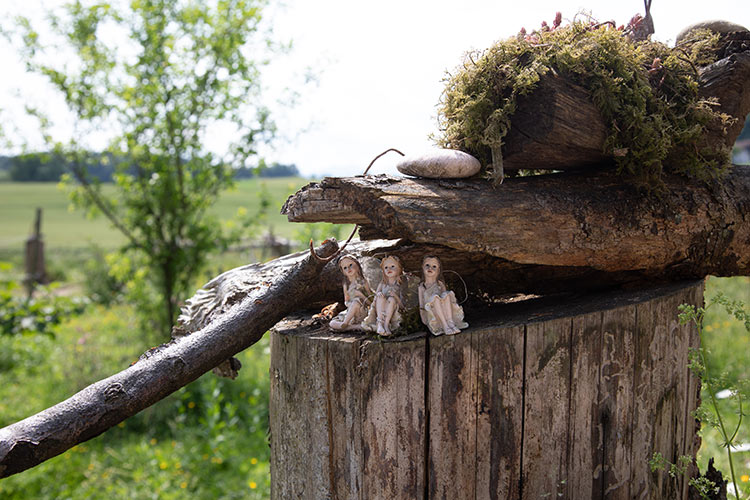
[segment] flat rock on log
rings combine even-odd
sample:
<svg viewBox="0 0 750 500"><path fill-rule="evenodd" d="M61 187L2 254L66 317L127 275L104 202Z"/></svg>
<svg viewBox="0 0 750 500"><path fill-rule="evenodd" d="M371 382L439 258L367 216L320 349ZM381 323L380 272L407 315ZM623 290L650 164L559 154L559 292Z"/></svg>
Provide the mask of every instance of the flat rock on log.
<svg viewBox="0 0 750 500"><path fill-rule="evenodd" d="M399 162L396 167L402 174L420 177L439 179L444 178L467 178L475 175L482 169L479 161L471 155L462 151L446 149L436 149L417 156L408 156Z"/></svg>

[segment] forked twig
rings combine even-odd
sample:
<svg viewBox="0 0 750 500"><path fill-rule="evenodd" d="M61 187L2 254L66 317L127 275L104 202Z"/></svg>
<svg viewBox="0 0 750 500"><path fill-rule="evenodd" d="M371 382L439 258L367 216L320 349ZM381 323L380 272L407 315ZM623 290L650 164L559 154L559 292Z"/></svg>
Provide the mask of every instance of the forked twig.
<svg viewBox="0 0 750 500"><path fill-rule="evenodd" d="M406 156L404 155L405 154L394 148L390 148L375 157L370 163L362 175L366 175L367 174L369 170L375 162L377 160L384 155L389 152L392 151L396 152L402 156Z"/></svg>

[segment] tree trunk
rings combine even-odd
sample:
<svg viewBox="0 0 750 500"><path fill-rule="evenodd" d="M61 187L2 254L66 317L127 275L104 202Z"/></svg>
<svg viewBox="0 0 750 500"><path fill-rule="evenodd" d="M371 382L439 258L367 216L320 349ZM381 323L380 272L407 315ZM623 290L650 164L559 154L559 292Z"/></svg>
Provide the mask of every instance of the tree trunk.
<svg viewBox="0 0 750 500"><path fill-rule="evenodd" d="M282 258L264 265L247 266L234 282L225 272L222 289L232 292L220 298L214 293L214 303L207 299L211 292L198 293L185 312L196 311L200 301L207 307L203 314L191 319L183 314L179 331L182 335L163 345L146 352L138 361L120 373L95 383L66 400L35 415L0 430L0 477L5 477L25 470L61 453L77 444L92 438L165 397L259 340L266 331L286 315L304 306L318 294L318 277L324 266L322 262L302 253ZM327 241L317 251L323 255L331 255L338 247L334 241Z"/></svg>
<svg viewBox="0 0 750 500"><path fill-rule="evenodd" d="M349 178L329 178L301 189L287 201L282 210L292 222L352 222L367 225L360 237L405 238L415 243L442 246L465 252L491 256L527 270L542 266L537 278L545 280L556 279L553 269L595 273L605 281L634 273L654 279L702 278L706 275L729 276L750 274L750 166L735 166L720 186L711 187L674 178L667 180L667 191L658 198L645 196L633 188L622 184L612 172L556 174L513 179L495 189L487 181L473 180L450 181L372 176Z"/></svg>
<svg viewBox="0 0 750 500"><path fill-rule="evenodd" d="M494 307L481 316L466 317L471 326L458 335L434 337L424 334L392 340L380 340L361 333L336 334L302 319L279 324L271 334L271 389L270 402L272 499L369 498L408 499L484 498L515 499L564 498L577 499L688 499L688 480L697 470L672 477L668 470L650 471L648 462L657 451L674 464L683 456L694 457L700 443L696 435L698 424L692 413L699 404L699 380L688 369L690 350L698 347L697 330L691 325L679 325L677 307L683 303L702 306L703 283L688 282L645 290L588 295L571 300L533 300Z"/></svg>

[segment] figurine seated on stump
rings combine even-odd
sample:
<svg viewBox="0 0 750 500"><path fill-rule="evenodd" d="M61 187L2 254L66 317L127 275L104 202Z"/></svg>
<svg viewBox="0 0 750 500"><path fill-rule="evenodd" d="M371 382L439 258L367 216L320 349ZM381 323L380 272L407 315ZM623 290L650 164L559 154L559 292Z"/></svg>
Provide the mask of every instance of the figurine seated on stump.
<svg viewBox="0 0 750 500"><path fill-rule="evenodd" d="M402 285L403 269L400 259L395 256L386 256L380 264L383 278L375 292L375 297L367 315L362 324L364 329L375 332L382 336L390 336L399 328L401 321L401 315L399 310L403 303L402 294Z"/></svg>
<svg viewBox="0 0 750 500"><path fill-rule="evenodd" d="M345 255L339 259L339 268L343 275L343 282L344 302L347 309L340 313L330 321L329 325L331 329L339 331L357 330L362 328L362 322L366 317L370 303L370 298L373 294L367 281L363 274L361 266L353 256Z"/></svg>
<svg viewBox="0 0 750 500"><path fill-rule="evenodd" d="M442 266L440 261L437 257L428 255L422 259L422 274L423 280L418 289L419 297L420 317L433 335L439 335L446 334L451 335L459 333L461 329L467 328L468 324L464 320L464 313L462 307L457 302L454 292L447 289L442 273Z"/></svg>

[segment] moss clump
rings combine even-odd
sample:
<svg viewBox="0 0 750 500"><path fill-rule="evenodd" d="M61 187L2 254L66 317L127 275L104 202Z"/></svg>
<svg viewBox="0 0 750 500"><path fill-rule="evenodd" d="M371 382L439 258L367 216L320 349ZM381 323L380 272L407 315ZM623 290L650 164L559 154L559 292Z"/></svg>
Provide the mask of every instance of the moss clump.
<svg viewBox="0 0 750 500"><path fill-rule="evenodd" d="M489 49L467 53L462 67L447 78L438 113L442 135L437 139L441 146L463 150L474 155L485 165L502 166L500 148L510 128L518 97L532 93L543 76L549 73L559 75L589 90L593 102L610 128L603 152L615 158L619 172L641 187L659 189L665 170L702 180L718 179L729 165L729 147L703 140L707 127L724 127L730 118L715 110L716 103L699 97L696 66L707 62L706 57L718 42L718 37L706 32L691 50L672 49L658 42L634 42L621 30L611 26L576 21L568 26L544 29L527 36L523 31L517 36L497 43Z"/></svg>

